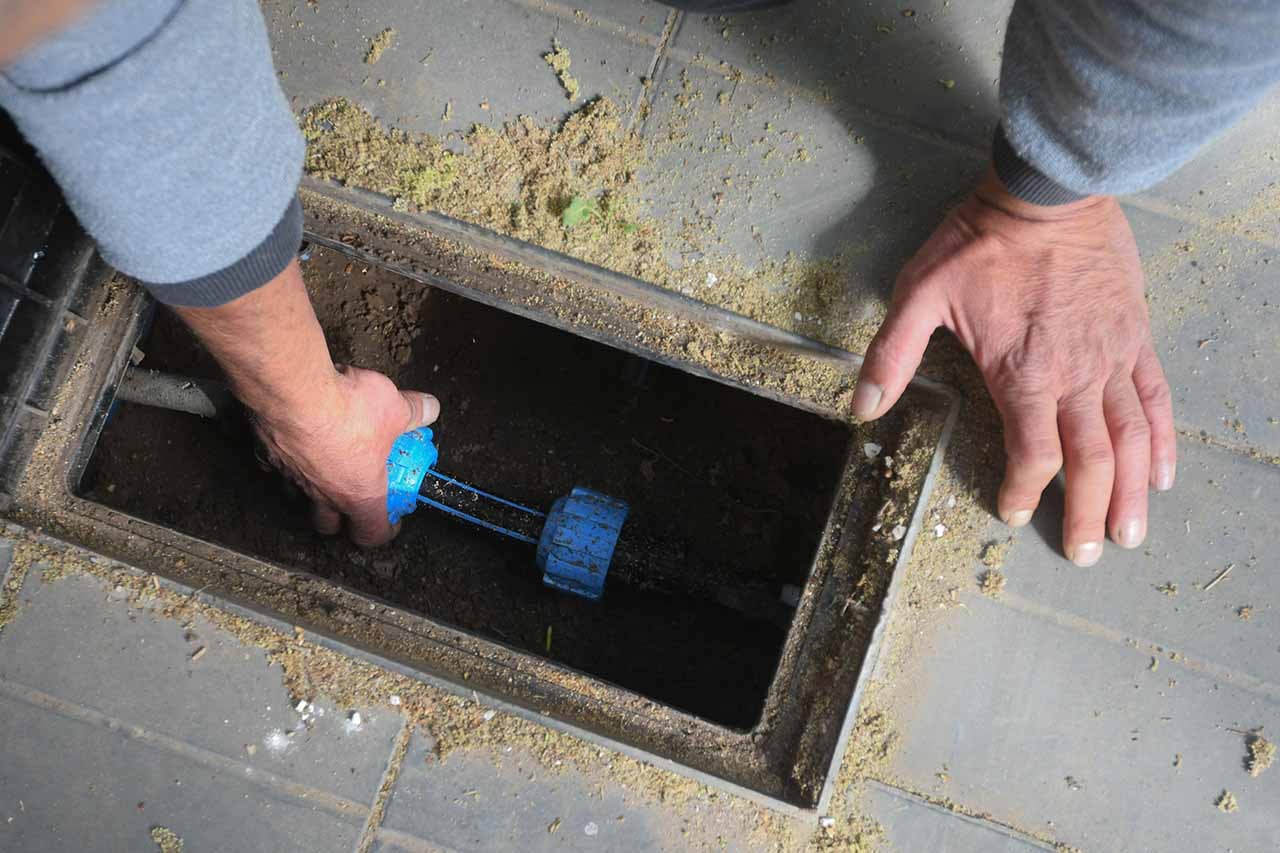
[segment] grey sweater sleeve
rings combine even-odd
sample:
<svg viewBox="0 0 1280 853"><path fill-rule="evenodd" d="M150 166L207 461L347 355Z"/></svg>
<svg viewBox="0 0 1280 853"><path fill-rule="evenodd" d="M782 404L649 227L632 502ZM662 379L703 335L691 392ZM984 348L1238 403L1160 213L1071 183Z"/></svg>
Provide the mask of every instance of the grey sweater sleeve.
<svg viewBox="0 0 1280 853"><path fill-rule="evenodd" d="M58 35L34 47L0 73L0 103L41 156L86 230L96 239L108 263L144 282L161 301L186 306L216 306L253 290L278 274L295 254L301 237L301 214L296 195L305 145L274 73L263 17L255 0L101 0L92 12Z"/></svg>
<svg viewBox="0 0 1280 853"><path fill-rule="evenodd" d="M1135 192L1155 184L1192 157L1203 144L1249 110L1280 77L1280 3L1275 0L1017 0L1008 24L1000 86L1002 120L992 152L996 170L1007 187L1020 198L1043 204L1063 203L1090 194Z"/></svg>

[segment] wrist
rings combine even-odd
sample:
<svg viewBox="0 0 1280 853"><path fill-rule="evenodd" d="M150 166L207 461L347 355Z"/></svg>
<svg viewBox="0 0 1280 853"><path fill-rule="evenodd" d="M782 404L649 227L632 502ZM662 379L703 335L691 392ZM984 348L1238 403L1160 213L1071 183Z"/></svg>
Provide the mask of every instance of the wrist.
<svg viewBox="0 0 1280 853"><path fill-rule="evenodd" d="M994 165L989 167L974 190L974 195L982 205L1016 219L1031 222L1058 222L1075 218L1116 202L1113 196L1101 195L1078 196L1071 201L1053 204L1038 204L1014 194L1005 184Z"/></svg>
<svg viewBox="0 0 1280 853"><path fill-rule="evenodd" d="M1080 201L1088 196L1062 185L1021 156L1015 149L1004 131L1003 124L998 124L995 131L992 148L992 165L995 174L1004 188L1011 196L1036 206L1049 207L1065 205Z"/></svg>
<svg viewBox="0 0 1280 853"><path fill-rule="evenodd" d="M260 426L275 434L284 434L306 438L322 433L332 424L346 417L348 406L348 396L344 391L342 374L327 359L325 364L317 364L303 376L295 376L288 382L263 384L252 381L246 385L232 384L236 395L253 413Z"/></svg>

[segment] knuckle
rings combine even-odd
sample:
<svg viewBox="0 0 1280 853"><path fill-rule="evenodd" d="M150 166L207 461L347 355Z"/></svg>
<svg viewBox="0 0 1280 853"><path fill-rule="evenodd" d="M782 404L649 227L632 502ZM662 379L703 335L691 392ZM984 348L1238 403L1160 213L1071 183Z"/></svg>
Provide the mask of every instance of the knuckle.
<svg viewBox="0 0 1280 853"><path fill-rule="evenodd" d="M1074 454L1077 463L1085 467L1110 467L1114 461L1113 449L1109 444L1101 442L1089 442L1076 447Z"/></svg>
<svg viewBox="0 0 1280 853"><path fill-rule="evenodd" d="M1112 427L1113 436L1117 445L1149 444L1151 437L1151 428L1145 417L1134 416L1121 419Z"/></svg>
<svg viewBox="0 0 1280 853"><path fill-rule="evenodd" d="M869 362L885 364L897 370L904 370L911 367L903 357L901 339L899 335L891 332L887 332L876 337L868 348L865 361Z"/></svg>
<svg viewBox="0 0 1280 853"><path fill-rule="evenodd" d="M1161 377L1143 382L1138 382L1136 386L1140 398L1146 405L1163 408L1171 406L1171 392L1165 378Z"/></svg>
<svg viewBox="0 0 1280 853"><path fill-rule="evenodd" d="M1133 480L1122 485L1117 484L1113 498L1113 503L1128 507L1140 504L1145 500L1147 493L1147 484L1145 480Z"/></svg>
<svg viewBox="0 0 1280 853"><path fill-rule="evenodd" d="M1030 474L1046 479L1050 478L1061 469L1063 462L1062 453L1056 442L1040 441L1031 442L1012 440L1007 448L1007 454L1009 465Z"/></svg>

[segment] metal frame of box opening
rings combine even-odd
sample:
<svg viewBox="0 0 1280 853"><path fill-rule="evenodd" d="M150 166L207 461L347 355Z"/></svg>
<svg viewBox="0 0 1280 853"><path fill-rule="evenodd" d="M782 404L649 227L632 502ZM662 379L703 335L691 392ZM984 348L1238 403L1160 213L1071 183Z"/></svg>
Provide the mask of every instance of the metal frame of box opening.
<svg viewBox="0 0 1280 853"><path fill-rule="evenodd" d="M14 507L21 520L34 519L49 532L131 566L164 576L179 588L199 590L199 597L275 626L300 625L332 648L768 806L791 816L813 821L827 809L863 693L882 653L886 624L958 413L959 397L952 389L923 379L913 382L908 397L939 424L936 442L882 601L856 631L827 611L854 580L849 554L868 532L845 524L852 497L844 477L766 702L763 722L750 732L734 731L527 653L400 609L378 598L282 565L246 556L82 498L74 493L103 425L117 383L129 361L150 298L137 288L118 294L94 322L79 356L82 367L66 380L56 451L29 466L24 478L52 478L58 487L35 491L43 497ZM307 239L409 278L791 406L832 416L831 410L781 390L714 372L647 341L642 321L622 310L601 316L610 305L641 305L696 329L724 332L785 357L820 362L856 375L860 357L629 277L439 215L400 212L384 197L306 179ZM859 635L860 663L827 684L814 683L811 653L839 631ZM804 752L821 784L798 788L792 777ZM557 310L547 280L572 283L567 310ZM855 447L846 466L858 464L863 448Z"/></svg>

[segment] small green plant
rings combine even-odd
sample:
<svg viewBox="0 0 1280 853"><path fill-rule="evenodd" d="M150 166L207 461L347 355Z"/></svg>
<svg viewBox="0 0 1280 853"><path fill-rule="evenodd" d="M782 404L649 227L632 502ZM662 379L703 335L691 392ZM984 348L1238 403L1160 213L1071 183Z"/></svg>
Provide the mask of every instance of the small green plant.
<svg viewBox="0 0 1280 853"><path fill-rule="evenodd" d="M599 199L592 197L574 195L561 213L562 224L566 231L580 227L594 219L604 225L606 229L616 226L620 228L623 234L630 235L638 231L638 225L625 221L613 214L612 208L607 197Z"/></svg>
<svg viewBox="0 0 1280 853"><path fill-rule="evenodd" d="M593 217L601 217L596 199L580 196L574 196L562 212L562 225L567 230L571 230L587 222Z"/></svg>
<svg viewBox="0 0 1280 853"><path fill-rule="evenodd" d="M426 204L442 191L454 183L458 176L457 165L452 155L446 154L436 167L427 166L405 170L399 178L406 197L415 204L420 205Z"/></svg>

